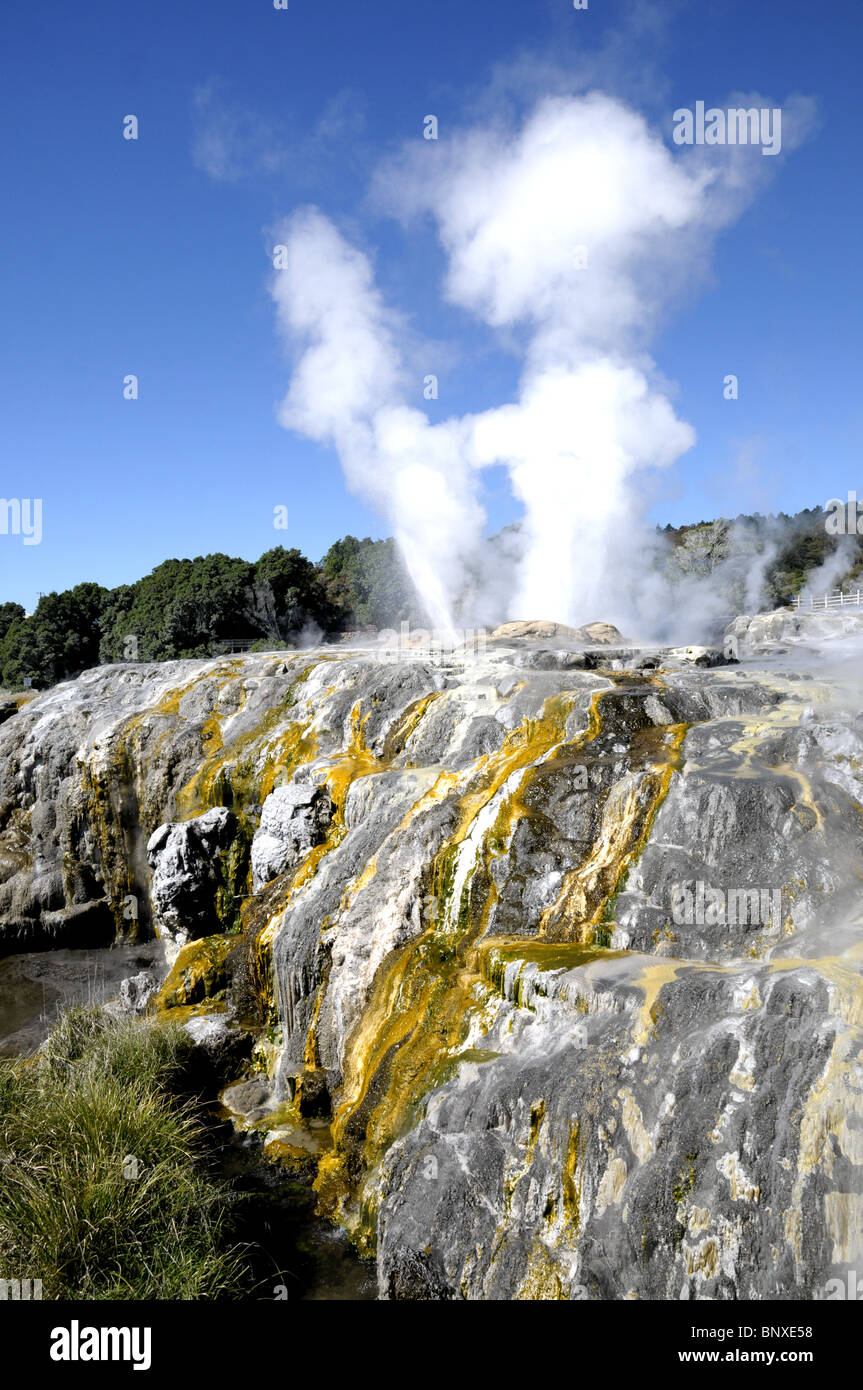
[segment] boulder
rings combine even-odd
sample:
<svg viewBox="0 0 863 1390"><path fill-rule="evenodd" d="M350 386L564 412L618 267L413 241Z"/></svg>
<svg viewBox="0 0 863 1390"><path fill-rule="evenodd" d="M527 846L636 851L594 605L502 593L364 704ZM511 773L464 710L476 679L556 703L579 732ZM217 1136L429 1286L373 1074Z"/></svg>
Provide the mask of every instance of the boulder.
<svg viewBox="0 0 863 1390"><path fill-rule="evenodd" d="M158 980L151 971L142 971L135 975L123 979L119 986L119 1003L121 1011L125 1014L130 1015L140 1014L145 1011L150 1000L158 989Z"/></svg>
<svg viewBox="0 0 863 1390"><path fill-rule="evenodd" d="M626 640L615 626L606 622L592 622L575 630L577 639L591 645L612 645L624 642Z"/></svg>
<svg viewBox="0 0 863 1390"><path fill-rule="evenodd" d="M559 639L589 645L608 645L624 642L624 638L616 627L606 622L594 622L578 628L547 620L509 621L492 631L490 640L497 641L532 639L548 640Z"/></svg>
<svg viewBox="0 0 863 1390"><path fill-rule="evenodd" d="M558 637L575 639L577 630L566 625L546 620L509 621L496 628L491 634L491 640L522 639L526 638L547 639Z"/></svg>
<svg viewBox="0 0 863 1390"><path fill-rule="evenodd" d="M160 938L164 939L170 964L181 947L191 940L216 934L221 930L217 906L217 895L224 886L221 857L231 844L236 832L236 817L226 807L216 807L187 822L164 824L155 831L147 843L147 857L151 872L150 897L154 921Z"/></svg>
<svg viewBox="0 0 863 1390"><path fill-rule="evenodd" d="M191 1017L181 1026L194 1046L188 1077L190 1084L204 1090L224 1086L228 1079L236 1075L239 1068L247 1065L253 1036L246 1030L236 1025L228 1013L212 1011Z"/></svg>
<svg viewBox="0 0 863 1390"><path fill-rule="evenodd" d="M324 840L333 815L334 805L325 786L302 783L276 788L263 803L260 826L253 839L251 855L253 893L280 874L297 866L309 851Z"/></svg>

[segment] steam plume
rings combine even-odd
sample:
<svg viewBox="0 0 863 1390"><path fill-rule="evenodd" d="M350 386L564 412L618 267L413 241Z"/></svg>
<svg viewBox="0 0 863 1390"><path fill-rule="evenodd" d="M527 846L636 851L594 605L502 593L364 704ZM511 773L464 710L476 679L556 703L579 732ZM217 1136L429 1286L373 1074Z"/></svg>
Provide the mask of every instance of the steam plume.
<svg viewBox="0 0 863 1390"><path fill-rule="evenodd" d="M299 358L281 413L281 423L338 449L348 483L389 518L433 623L448 628L457 609L467 619L550 616L577 624L602 616L642 636L657 636L658 614L678 603L663 578L655 541L641 519L637 480L641 470L668 467L695 443L693 427L679 419L646 347L663 314L707 273L712 238L746 205L766 162L741 149L699 147L674 153L638 113L600 92L542 100L518 129L488 126L466 130L432 152L419 140L377 173L376 196L398 218L431 216L447 258L445 295L517 344L524 364L517 400L432 426L424 412L407 404L406 325L381 299L368 256L349 245L318 209L301 210L282 228L288 266L274 277L273 293L282 325ZM478 559L485 518L479 491L480 470L496 463L506 466L514 495L525 509L517 572L484 576Z"/></svg>

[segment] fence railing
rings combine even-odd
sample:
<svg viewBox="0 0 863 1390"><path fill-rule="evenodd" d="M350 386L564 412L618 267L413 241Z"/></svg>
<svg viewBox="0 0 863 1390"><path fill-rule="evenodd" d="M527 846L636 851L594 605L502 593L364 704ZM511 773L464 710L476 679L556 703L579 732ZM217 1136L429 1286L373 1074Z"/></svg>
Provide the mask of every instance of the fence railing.
<svg viewBox="0 0 863 1390"><path fill-rule="evenodd" d="M215 655L223 655L233 653L244 653L249 652L252 645L261 639L257 636L250 636L243 638L225 638L216 640L213 644L213 651Z"/></svg>
<svg viewBox="0 0 863 1390"><path fill-rule="evenodd" d="M818 598L811 596L807 601L797 594L792 600L792 606L797 610L824 610L847 606L854 606L859 607L863 601L863 591L858 589L850 592L836 591Z"/></svg>

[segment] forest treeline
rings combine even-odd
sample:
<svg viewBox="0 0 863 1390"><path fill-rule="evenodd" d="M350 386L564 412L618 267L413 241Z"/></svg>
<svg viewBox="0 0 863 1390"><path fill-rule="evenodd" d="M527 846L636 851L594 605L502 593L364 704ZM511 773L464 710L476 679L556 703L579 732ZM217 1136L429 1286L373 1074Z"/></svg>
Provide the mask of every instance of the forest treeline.
<svg viewBox="0 0 863 1390"><path fill-rule="evenodd" d="M0 682L8 689L44 688L97 664L133 659L151 661L213 655L224 640L239 639L258 649L291 646L358 628L390 628L404 621L421 626L425 620L395 541L346 537L334 543L319 563L312 562L296 548L275 547L253 562L218 553L192 559L169 559L137 582L109 590L91 581L44 595L30 616L17 602L0 603ZM766 606L783 605L836 550L837 540L825 531L823 509L809 509L792 516L740 516L733 521L663 529L672 547L690 546L706 528L724 530L724 553L738 528L761 537L772 556L765 573ZM850 577L863 573L863 538L855 537Z"/></svg>
<svg viewBox="0 0 863 1390"><path fill-rule="evenodd" d="M18 603L0 603L0 679L5 688L44 688L97 664L133 659L147 661L209 656L226 640L244 639L260 649L301 645L307 638L338 634L354 626L383 628L393 621L421 622L421 613L395 541L348 538L337 541L317 565L297 550L275 547L254 563L217 553L193 559L167 560L139 581L110 590L90 581L42 596L31 616Z"/></svg>

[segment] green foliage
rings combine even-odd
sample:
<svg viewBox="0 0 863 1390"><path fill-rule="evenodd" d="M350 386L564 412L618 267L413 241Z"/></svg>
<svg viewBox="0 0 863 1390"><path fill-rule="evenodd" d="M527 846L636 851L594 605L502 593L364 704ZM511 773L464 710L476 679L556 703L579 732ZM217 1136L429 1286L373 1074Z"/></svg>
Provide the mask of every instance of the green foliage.
<svg viewBox="0 0 863 1390"><path fill-rule="evenodd" d="M400 597L407 581L393 542L358 542L348 539L360 554L350 568L316 566L296 548L273 547L254 563L219 553L183 560L168 560L139 581L109 591L90 583L42 598L35 614L28 618L18 603L0 606L0 677L6 686L21 687L28 676L34 688L44 688L98 663L131 660L157 661L213 655L221 641L240 638L257 650L297 646L306 634L315 637L337 631L354 621L355 602L363 609L360 621L386 625L390 609L394 619L408 614Z"/></svg>
<svg viewBox="0 0 863 1390"><path fill-rule="evenodd" d="M102 661L131 659L156 660L211 655L213 643L220 638L244 636L248 631L248 597L254 574L253 564L218 553L190 560L168 560L134 584L113 591L106 608L100 652Z"/></svg>
<svg viewBox="0 0 863 1390"><path fill-rule="evenodd" d="M764 596L767 606L778 607L786 604L806 583L808 579L837 549L837 538L826 531L824 509L810 507L790 516L781 512L777 515L764 516L757 512L751 515L739 514L732 523L736 539L744 537L761 553L774 548L775 552L766 566L764 580ZM863 572L863 535L852 539L849 557L849 567L841 582L854 584ZM675 546L682 546L693 533L708 529L717 523L701 522L676 528L667 525L662 531Z"/></svg>
<svg viewBox="0 0 863 1390"><path fill-rule="evenodd" d="M838 540L825 531L823 513L804 512L791 519L790 535L769 568L767 578L767 592L770 600L778 606L788 603L792 596L803 588L809 574L825 563L837 549ZM852 579L859 573L863 562L863 537L856 537L852 543L854 550L849 558L849 570L843 578Z"/></svg>
<svg viewBox="0 0 863 1390"><path fill-rule="evenodd" d="M371 626L379 629L396 626L402 621L423 625L423 613L395 540L372 541L369 537L361 540L350 535L334 543L320 563L332 603L339 612L343 626Z"/></svg>
<svg viewBox="0 0 863 1390"><path fill-rule="evenodd" d="M43 597L30 618L17 603L0 604L0 678L6 687L21 687L28 676L35 688L44 688L100 662L212 656L224 639L242 639L250 650L274 650L301 645L304 638L337 633L349 628L396 628L403 620L421 628L427 621L395 540L358 539L350 534L334 543L317 566L295 548L274 547L254 563L219 553L193 559L168 560L137 582L107 591L92 582ZM836 539L825 532L823 510L814 508L789 516L738 516L733 524L738 534L746 533L758 553L771 545L779 547L766 572L766 601L777 606L786 603L836 548ZM682 546L690 534L717 524L702 521L695 526L665 527L663 533L674 546ZM492 563L508 564L506 543L519 527L506 528L493 540ZM863 584L863 536L857 537L847 580Z"/></svg>
<svg viewBox="0 0 863 1390"><path fill-rule="evenodd" d="M0 642L4 638L12 625L23 620L26 615L22 605L12 602L0 603Z"/></svg>
<svg viewBox="0 0 863 1390"><path fill-rule="evenodd" d="M254 579L252 591L253 617L268 637L288 639L312 624L323 632L331 631L338 625L339 614L329 595L323 574L299 550L277 547L263 554L254 568Z"/></svg>
<svg viewBox="0 0 863 1390"><path fill-rule="evenodd" d="M299 550L277 547L265 553L256 564L218 553L189 560L169 560L137 583L112 591L106 606L100 652L103 662L129 659L156 660L210 656L221 639L245 638L266 647L294 643L310 623L325 632L333 628L336 618L319 571Z"/></svg>
<svg viewBox="0 0 863 1390"><path fill-rule="evenodd" d="M94 1007L70 1009L34 1063L0 1062L0 1278L42 1279L44 1298L105 1299L206 1299L251 1292L245 1251L229 1243L226 1192L207 1172L202 1135L190 1103L171 1094L189 1057L190 1042L181 1029L130 1021L118 1022Z"/></svg>
<svg viewBox="0 0 863 1390"><path fill-rule="evenodd" d="M97 663L99 659L100 619L108 594L100 585L87 582L60 593L52 592L42 597L34 614L28 618L13 618L0 643L0 668L4 685L21 686L29 676L35 688L44 688Z"/></svg>

